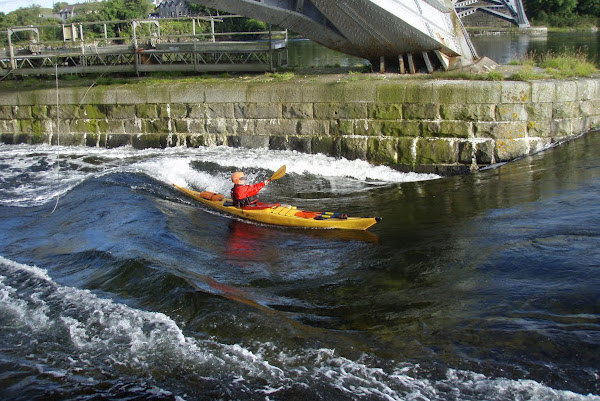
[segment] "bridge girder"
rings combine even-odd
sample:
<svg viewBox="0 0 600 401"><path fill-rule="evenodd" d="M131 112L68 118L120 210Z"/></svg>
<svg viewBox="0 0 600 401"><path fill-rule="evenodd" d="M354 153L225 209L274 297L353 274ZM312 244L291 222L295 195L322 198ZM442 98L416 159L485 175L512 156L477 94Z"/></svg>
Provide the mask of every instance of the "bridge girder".
<svg viewBox="0 0 600 401"><path fill-rule="evenodd" d="M446 68L472 64L477 55L458 17L450 0L254 0L189 0L198 4L260 20L289 29L329 48L344 53L368 59L374 64L383 57L398 62L398 57L405 54L421 54L429 52L435 53L446 60Z"/></svg>

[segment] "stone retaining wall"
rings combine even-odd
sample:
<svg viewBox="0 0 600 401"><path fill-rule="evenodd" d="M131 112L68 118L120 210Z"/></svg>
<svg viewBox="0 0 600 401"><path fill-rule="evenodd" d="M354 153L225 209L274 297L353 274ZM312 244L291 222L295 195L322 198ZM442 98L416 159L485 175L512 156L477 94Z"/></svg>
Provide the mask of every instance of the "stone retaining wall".
<svg viewBox="0 0 600 401"><path fill-rule="evenodd" d="M308 153L320 153L390 165L402 170L446 172L466 170L510 160L542 150L551 145L600 127L600 79L546 80L529 82L451 81L392 78L352 80L352 76L324 77L281 82L244 82L229 80L205 83L137 84L116 86L64 88L59 90L58 108L55 89L8 91L0 89L0 140L5 143L53 143L107 147L130 145L137 148L179 146L209 146L258 147L295 150Z"/></svg>

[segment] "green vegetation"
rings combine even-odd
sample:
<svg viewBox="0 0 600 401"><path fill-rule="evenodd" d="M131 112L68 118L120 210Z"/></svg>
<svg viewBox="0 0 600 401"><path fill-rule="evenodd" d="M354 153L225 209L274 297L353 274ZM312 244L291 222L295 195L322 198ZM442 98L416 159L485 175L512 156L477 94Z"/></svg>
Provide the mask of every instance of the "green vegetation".
<svg viewBox="0 0 600 401"><path fill-rule="evenodd" d="M523 0L525 11L532 25L565 28L587 28L600 25L600 1L596 0Z"/></svg>

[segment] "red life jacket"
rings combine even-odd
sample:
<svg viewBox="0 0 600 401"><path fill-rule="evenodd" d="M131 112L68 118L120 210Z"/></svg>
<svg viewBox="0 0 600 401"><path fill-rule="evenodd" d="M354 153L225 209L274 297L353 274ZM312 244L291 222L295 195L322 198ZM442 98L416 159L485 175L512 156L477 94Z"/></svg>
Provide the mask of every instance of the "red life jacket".
<svg viewBox="0 0 600 401"><path fill-rule="evenodd" d="M237 184L232 188L231 193L231 197L236 207L247 206L258 202L258 198L257 193L266 185L265 182L261 182L251 185L241 185Z"/></svg>

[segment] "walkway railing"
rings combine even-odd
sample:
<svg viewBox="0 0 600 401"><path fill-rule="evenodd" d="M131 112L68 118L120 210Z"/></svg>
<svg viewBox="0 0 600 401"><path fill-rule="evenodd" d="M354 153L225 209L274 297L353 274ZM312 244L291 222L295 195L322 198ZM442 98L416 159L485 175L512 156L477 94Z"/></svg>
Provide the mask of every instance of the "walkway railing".
<svg viewBox="0 0 600 401"><path fill-rule="evenodd" d="M287 31L227 32L218 32L214 27L225 19L237 16L221 16L178 19L160 19L100 22L21 27L10 27L5 33L5 50L0 52L0 76L12 75L16 76L54 74L117 73L136 73L166 71L213 72L256 71L273 71L288 64L287 45L288 41Z"/></svg>

